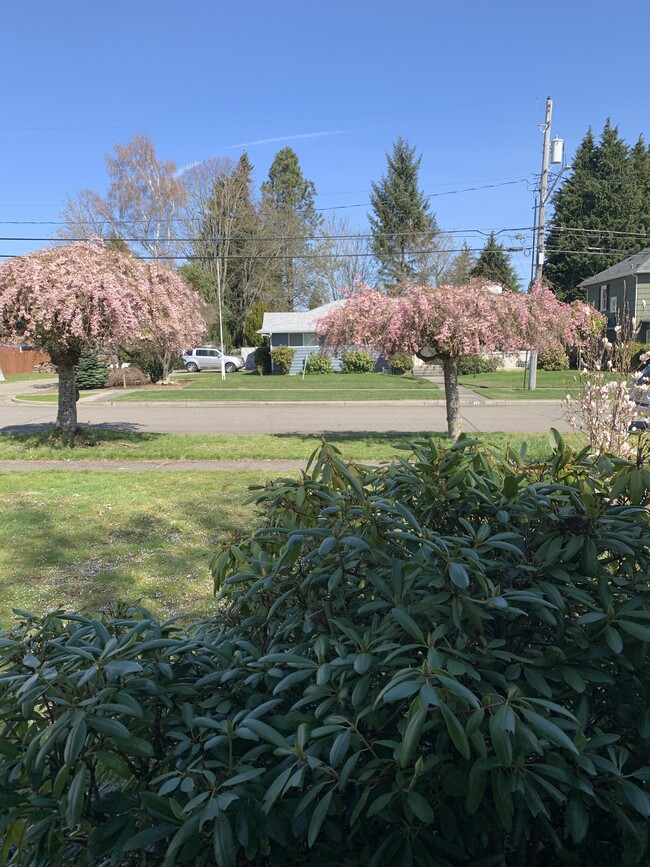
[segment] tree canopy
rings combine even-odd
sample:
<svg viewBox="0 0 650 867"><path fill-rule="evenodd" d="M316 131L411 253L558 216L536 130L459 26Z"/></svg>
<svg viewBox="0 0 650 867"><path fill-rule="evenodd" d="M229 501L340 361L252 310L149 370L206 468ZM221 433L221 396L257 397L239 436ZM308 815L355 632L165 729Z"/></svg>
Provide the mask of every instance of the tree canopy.
<svg viewBox="0 0 650 867"><path fill-rule="evenodd" d="M416 149L399 136L393 147L393 152L387 155L387 172L378 183L373 182L370 200L373 209L369 217L375 254L380 264L382 280L390 291L397 295L407 284L422 284L429 281L431 256L433 255L438 228L435 216L430 212L428 200L419 187L419 172L422 156L416 156Z"/></svg>
<svg viewBox="0 0 650 867"><path fill-rule="evenodd" d="M607 120L598 144L590 128L575 153L572 172L555 193L552 200L554 211L547 240L547 256L543 274L560 298L570 300L583 296L578 286L582 280L605 269L647 245L647 234L650 229L650 152L641 137L632 150L621 138L616 127Z"/></svg>
<svg viewBox="0 0 650 867"><path fill-rule="evenodd" d="M449 436L456 439L460 432L460 422L457 371L458 359L464 355L476 355L489 351L514 351L543 345L578 344L591 324L591 310L585 305L571 306L561 302L549 291L537 285L527 294L514 293L485 280L475 279L465 286L412 287L402 296L392 297L366 286L357 286L345 303L327 314L318 324L318 331L327 345L338 349L355 345L378 348L387 356L397 352L414 353L425 359L440 358L443 364Z"/></svg>
<svg viewBox="0 0 650 867"><path fill-rule="evenodd" d="M59 401L57 425L67 432L74 432L77 424L74 368L84 348L109 353L128 347L145 347L158 356L162 364L168 368L175 353L200 338L205 325L198 311L198 298L179 275L157 264L148 264L99 242L80 242L68 245L48 248L8 260L0 266L0 332L5 339L29 342L47 352L59 369Z"/></svg>
<svg viewBox="0 0 650 867"><path fill-rule="evenodd" d="M470 272L470 276L490 280L514 291L519 289L520 281L512 265L510 258L503 245L496 240L495 232L491 232L484 247Z"/></svg>

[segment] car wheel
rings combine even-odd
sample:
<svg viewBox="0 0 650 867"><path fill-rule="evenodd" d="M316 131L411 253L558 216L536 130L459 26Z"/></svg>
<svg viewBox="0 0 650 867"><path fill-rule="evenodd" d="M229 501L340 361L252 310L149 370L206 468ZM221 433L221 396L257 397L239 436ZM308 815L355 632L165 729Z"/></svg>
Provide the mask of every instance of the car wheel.
<svg viewBox="0 0 650 867"><path fill-rule="evenodd" d="M199 368L197 364L193 362L188 362L185 366L187 371L191 373L194 373L199 372Z"/></svg>
<svg viewBox="0 0 650 867"><path fill-rule="evenodd" d="M225 371L229 373L237 372L236 371L237 369L235 364L231 362L225 364Z"/></svg>

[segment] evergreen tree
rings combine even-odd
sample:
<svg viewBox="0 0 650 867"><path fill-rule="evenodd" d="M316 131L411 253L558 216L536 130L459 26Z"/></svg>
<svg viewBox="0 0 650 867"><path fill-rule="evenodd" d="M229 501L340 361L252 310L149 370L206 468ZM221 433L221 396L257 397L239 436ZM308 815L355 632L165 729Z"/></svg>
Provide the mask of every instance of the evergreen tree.
<svg viewBox="0 0 650 867"><path fill-rule="evenodd" d="M96 354L90 350L86 349L81 351L79 360L75 367L76 385L79 390L97 389L105 387L109 374L107 366L103 363L99 361Z"/></svg>
<svg viewBox="0 0 650 867"><path fill-rule="evenodd" d="M392 153L387 155L387 171L379 183L373 183L370 197L373 213L368 216L373 237L373 250L380 264L380 274L388 291L399 295L406 285L429 283L431 275L431 252L435 247L435 238L439 231L435 216L430 212L428 201L418 185L421 156L416 156L415 148L400 137L394 144Z"/></svg>
<svg viewBox="0 0 650 867"><path fill-rule="evenodd" d="M317 192L314 183L304 177L296 154L291 148L287 147L277 153L270 168L268 179L262 186L262 206L267 229L272 229L275 240L274 272L268 275L268 286L283 298L284 308L290 311L302 308L306 305L316 282L316 270L312 262L304 257L317 247L310 238L320 229L322 218L315 209L314 198Z"/></svg>
<svg viewBox="0 0 650 867"><path fill-rule="evenodd" d="M483 277L507 287L514 291L519 289L520 281L502 244L497 242L493 231L489 237L475 264L469 273L471 277Z"/></svg>
<svg viewBox="0 0 650 867"><path fill-rule="evenodd" d="M457 286L467 285L472 275L472 270L476 263L476 256L465 240L460 252L455 256L450 265L444 274L444 282L446 285Z"/></svg>
<svg viewBox="0 0 650 867"><path fill-rule="evenodd" d="M551 199L554 211L547 240L547 257L543 273L554 291L562 300L570 301L583 296L577 285L584 279L609 267L645 245L643 239L631 234L639 231L646 219L641 212L649 207L647 199L642 203L640 199L637 174L648 179L645 149L642 143L632 153L608 119L598 145L590 128L578 149L573 164L573 172Z"/></svg>

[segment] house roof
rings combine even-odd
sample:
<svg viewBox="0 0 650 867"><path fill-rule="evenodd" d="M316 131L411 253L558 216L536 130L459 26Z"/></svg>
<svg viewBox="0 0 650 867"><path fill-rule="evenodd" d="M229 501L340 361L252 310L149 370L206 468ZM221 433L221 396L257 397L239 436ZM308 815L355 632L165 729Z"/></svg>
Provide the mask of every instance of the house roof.
<svg viewBox="0 0 650 867"><path fill-rule="evenodd" d="M321 306L308 311L290 312L264 312L262 328L257 333L264 335L283 333L294 333L311 332L315 330L317 320L325 315L331 310L343 305L346 301L342 299Z"/></svg>
<svg viewBox="0 0 650 867"><path fill-rule="evenodd" d="M578 287L582 287L598 283L602 283L622 277L634 275L640 273L650 273L650 246L630 256L623 260L591 277L587 278L580 283Z"/></svg>

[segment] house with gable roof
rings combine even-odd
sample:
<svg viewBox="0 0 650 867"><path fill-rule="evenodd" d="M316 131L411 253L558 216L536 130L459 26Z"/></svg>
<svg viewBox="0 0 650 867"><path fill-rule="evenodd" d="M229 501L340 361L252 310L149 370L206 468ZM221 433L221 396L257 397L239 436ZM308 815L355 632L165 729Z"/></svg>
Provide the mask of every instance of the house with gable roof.
<svg viewBox="0 0 650 867"><path fill-rule="evenodd" d="M292 365L289 374L301 373L307 356L320 351L320 344L316 331L316 322L331 310L344 304L346 300L338 300L307 311L289 312L264 312L262 328L256 333L268 338L271 349L281 346L290 346L296 350ZM332 363L335 371L341 371L341 360L333 356Z"/></svg>
<svg viewBox="0 0 650 867"><path fill-rule="evenodd" d="M633 317L639 330L638 340L644 343L650 343L650 246L630 256L618 263L582 281L578 286L586 290L586 302L607 316L607 327L612 340L613 330L619 320L624 316Z"/></svg>

